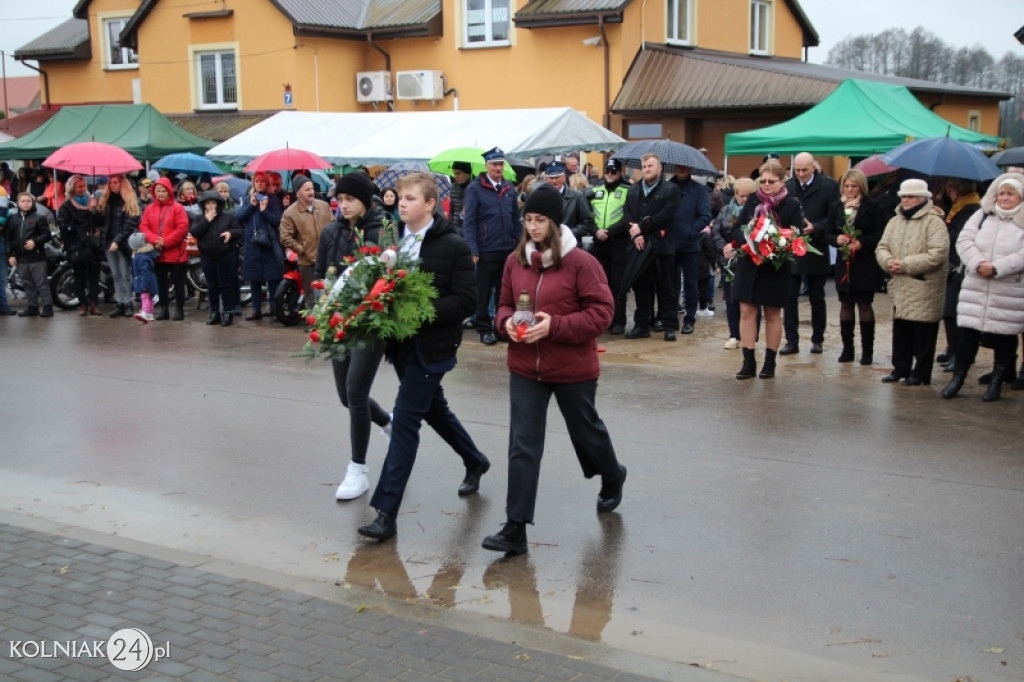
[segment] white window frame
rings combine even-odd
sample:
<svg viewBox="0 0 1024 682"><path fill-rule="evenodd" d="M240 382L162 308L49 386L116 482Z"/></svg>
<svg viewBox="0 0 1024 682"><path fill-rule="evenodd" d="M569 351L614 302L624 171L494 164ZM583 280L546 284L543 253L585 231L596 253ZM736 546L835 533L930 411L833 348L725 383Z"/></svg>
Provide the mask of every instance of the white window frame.
<svg viewBox="0 0 1024 682"><path fill-rule="evenodd" d="M968 129L976 132L980 132L981 124L981 110L968 110L967 127Z"/></svg>
<svg viewBox="0 0 1024 682"><path fill-rule="evenodd" d="M767 55L771 54L772 45L773 7L771 0L751 0L750 4L749 43L750 54L761 55ZM758 40L763 36L763 44Z"/></svg>
<svg viewBox="0 0 1024 682"><path fill-rule="evenodd" d="M134 49L122 46L119 47L121 63L114 63L113 58L113 38L111 34L111 27L116 25L118 37L132 15L107 15L101 14L97 16L100 28L101 36L100 42L103 49L102 65L105 70L119 70L138 69L138 57Z"/></svg>
<svg viewBox="0 0 1024 682"><path fill-rule="evenodd" d="M511 45L512 40L512 14L514 7L514 0L463 0L460 4L462 13L463 48L472 48L506 47ZM503 10L505 15L503 20L506 28L506 38L494 39L495 13ZM479 32L478 26L482 27L483 35L481 39L475 39L475 34ZM482 9L478 8L474 9L470 7L471 3L484 5ZM501 3L505 3L504 8L494 6Z"/></svg>
<svg viewBox="0 0 1024 682"><path fill-rule="evenodd" d="M675 45L696 45L694 34L695 24L694 20L696 0L667 0L666 33L666 42ZM679 36L680 13L684 14L685 24L685 35Z"/></svg>
<svg viewBox="0 0 1024 682"><path fill-rule="evenodd" d="M229 45L214 45L192 46L190 50L193 64L192 74L194 105L194 110L237 110L241 108L241 97L239 63L237 44ZM217 81L217 101L210 103L203 102L203 56L213 55L217 56L215 63L215 77ZM226 101L224 89L223 56L229 54L233 57L234 75L235 101Z"/></svg>

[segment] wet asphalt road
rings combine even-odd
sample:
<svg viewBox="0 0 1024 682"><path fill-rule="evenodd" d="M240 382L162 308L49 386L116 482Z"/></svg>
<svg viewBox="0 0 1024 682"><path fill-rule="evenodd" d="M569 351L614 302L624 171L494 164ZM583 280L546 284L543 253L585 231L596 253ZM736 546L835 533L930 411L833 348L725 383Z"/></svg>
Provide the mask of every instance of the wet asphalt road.
<svg viewBox="0 0 1024 682"><path fill-rule="evenodd" d="M304 344L303 332L262 321L225 328L205 326L206 313L189 309L186 322L149 324L61 313L53 320L0 318L0 453L0 507L105 532L424 603L552 629L623 648L756 680L1024 680L1024 393L1007 391L1005 400L985 405L973 378L958 400L941 401L942 374L931 387L884 386L889 326L881 321L875 367L836 364L837 330L831 326L825 355L782 357L776 380L738 382L739 352L721 350L725 318L698 319L697 334L670 343L605 336L599 407L630 475L620 511L598 518L594 509L599 482L582 479L556 408L549 412L547 451L529 555L506 559L479 546L504 521L508 405L503 346L483 347L469 331L456 368L444 381L450 403L494 465L477 497L459 499L455 493L462 474L458 459L427 431L399 520L398 538L380 546L360 540L354 529L373 518L366 499L336 504L332 495L347 462L347 418L335 396L328 365L290 357ZM372 393L387 408L393 399L397 381L385 365ZM374 483L387 445L375 432L368 457Z"/></svg>

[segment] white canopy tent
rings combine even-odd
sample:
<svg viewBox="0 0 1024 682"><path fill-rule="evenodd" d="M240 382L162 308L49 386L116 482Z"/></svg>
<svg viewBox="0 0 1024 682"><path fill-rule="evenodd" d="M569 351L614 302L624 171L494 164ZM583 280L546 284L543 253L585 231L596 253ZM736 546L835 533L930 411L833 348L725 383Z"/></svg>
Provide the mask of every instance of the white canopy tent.
<svg viewBox="0 0 1024 682"><path fill-rule="evenodd" d="M205 156L220 162L238 164L246 163L263 153L288 146L314 152L337 165L388 165L404 161L425 161L445 150L458 147L501 148L509 155L529 157L573 150L603 152L616 150L627 142L571 108L523 109L422 112L352 113L280 112L209 150Z"/></svg>

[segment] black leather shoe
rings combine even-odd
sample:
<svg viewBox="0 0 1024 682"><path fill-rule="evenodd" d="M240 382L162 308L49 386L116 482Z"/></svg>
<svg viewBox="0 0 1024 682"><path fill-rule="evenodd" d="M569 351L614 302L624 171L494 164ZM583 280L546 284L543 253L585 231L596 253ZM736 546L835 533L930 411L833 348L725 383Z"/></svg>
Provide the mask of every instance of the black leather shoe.
<svg viewBox="0 0 1024 682"><path fill-rule="evenodd" d="M377 518L371 523L358 528L357 532L361 535L383 541L395 536L397 530L395 520L383 512L379 512Z"/></svg>
<svg viewBox="0 0 1024 682"><path fill-rule="evenodd" d="M799 350L798 344L795 344L787 342L778 352L778 355L784 355L797 354Z"/></svg>
<svg viewBox="0 0 1024 682"><path fill-rule="evenodd" d="M664 332L664 340L668 342L675 342L677 339L676 333L670 330Z"/></svg>
<svg viewBox="0 0 1024 682"><path fill-rule="evenodd" d="M487 345L495 345L497 342L497 338L493 332L487 332L480 335L480 340L482 344Z"/></svg>
<svg viewBox="0 0 1024 682"><path fill-rule="evenodd" d="M183 321L185 316L184 311L182 307L177 307L173 316L172 317L172 321Z"/></svg>
<svg viewBox="0 0 1024 682"><path fill-rule="evenodd" d="M625 338L630 339L650 338L651 335L650 330L635 327L624 333Z"/></svg>
<svg viewBox="0 0 1024 682"><path fill-rule="evenodd" d="M904 377L895 373L891 373L891 374L884 376L881 381L884 383L895 383L901 381Z"/></svg>
<svg viewBox="0 0 1024 682"><path fill-rule="evenodd" d="M609 332L614 335L621 335L625 333L625 329L624 325L620 324L614 324L609 328Z"/></svg>
<svg viewBox="0 0 1024 682"><path fill-rule="evenodd" d="M818 343L812 343L810 349L810 353L815 354L819 354L823 353L823 349L822 344Z"/></svg>
<svg viewBox="0 0 1024 682"><path fill-rule="evenodd" d="M528 549L525 527L526 523L520 522L508 521L498 533L486 537L481 545L484 549L503 552L514 555L526 553Z"/></svg>
<svg viewBox="0 0 1024 682"><path fill-rule="evenodd" d="M159 313L153 318L158 321L165 321L170 319L168 308L162 307Z"/></svg>
<svg viewBox="0 0 1024 682"><path fill-rule="evenodd" d="M234 312L225 312L221 322L221 326L231 326L233 323Z"/></svg>
<svg viewBox="0 0 1024 682"><path fill-rule="evenodd" d="M942 364L946 364L952 360L953 360L953 354L948 350L936 356L936 363Z"/></svg>
<svg viewBox="0 0 1024 682"><path fill-rule="evenodd" d="M625 466L620 465L621 474L617 479L607 482L603 482L599 494L597 504L597 511L600 513L609 512L618 507L621 502L623 485L626 479L627 474L627 470Z"/></svg>
<svg viewBox="0 0 1024 682"><path fill-rule="evenodd" d="M664 331L664 325L660 320L656 320L651 326L652 331L660 332Z"/></svg>
<svg viewBox="0 0 1024 682"><path fill-rule="evenodd" d="M917 377L909 376L902 381L905 386L914 386L927 385L931 382L926 382L921 379Z"/></svg>
<svg viewBox="0 0 1024 682"><path fill-rule="evenodd" d="M681 330L681 334L694 334L694 325L690 323L684 323Z"/></svg>
<svg viewBox="0 0 1024 682"><path fill-rule="evenodd" d="M247 321L257 321L262 319L263 315L260 310L255 310L243 318Z"/></svg>
<svg viewBox="0 0 1024 682"><path fill-rule="evenodd" d="M467 496L478 492L481 477L490 469L490 462L484 455L482 462L474 468L467 468L465 477L458 489L458 496Z"/></svg>
<svg viewBox="0 0 1024 682"><path fill-rule="evenodd" d="M206 325L220 325L222 322L221 314L217 311L211 312L211 313Z"/></svg>

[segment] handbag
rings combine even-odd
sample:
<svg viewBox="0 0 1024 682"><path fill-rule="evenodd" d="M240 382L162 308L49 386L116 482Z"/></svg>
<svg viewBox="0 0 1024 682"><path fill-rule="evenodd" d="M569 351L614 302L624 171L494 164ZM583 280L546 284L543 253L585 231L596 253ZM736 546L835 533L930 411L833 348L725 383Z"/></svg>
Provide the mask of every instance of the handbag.
<svg viewBox="0 0 1024 682"><path fill-rule="evenodd" d="M254 230L252 240L258 246L265 248L271 248L273 243L272 236L269 229L263 225L259 225Z"/></svg>

